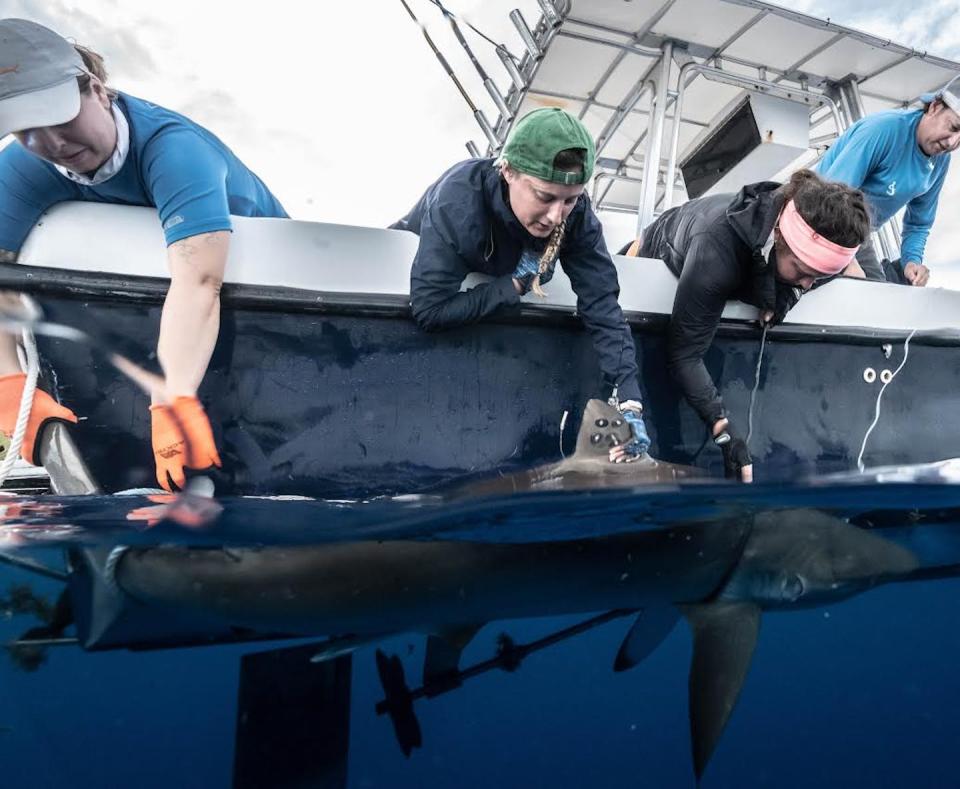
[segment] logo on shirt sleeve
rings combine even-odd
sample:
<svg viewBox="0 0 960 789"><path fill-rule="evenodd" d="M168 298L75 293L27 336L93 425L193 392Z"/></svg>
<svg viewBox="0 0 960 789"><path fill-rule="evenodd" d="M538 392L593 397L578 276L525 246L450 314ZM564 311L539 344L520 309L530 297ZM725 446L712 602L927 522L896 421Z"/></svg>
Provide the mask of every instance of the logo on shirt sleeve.
<svg viewBox="0 0 960 789"><path fill-rule="evenodd" d="M176 226L185 221L181 215L174 215L167 220L163 225L163 230L169 230Z"/></svg>
<svg viewBox="0 0 960 789"><path fill-rule="evenodd" d="M885 193L889 196L894 196L896 193L896 181L892 181L888 186Z"/></svg>

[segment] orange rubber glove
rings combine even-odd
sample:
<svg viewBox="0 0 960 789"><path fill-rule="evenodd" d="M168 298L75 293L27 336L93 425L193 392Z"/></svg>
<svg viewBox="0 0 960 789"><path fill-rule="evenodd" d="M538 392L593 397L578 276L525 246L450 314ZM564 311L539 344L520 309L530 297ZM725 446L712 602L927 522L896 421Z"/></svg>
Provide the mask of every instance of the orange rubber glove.
<svg viewBox="0 0 960 789"><path fill-rule="evenodd" d="M174 399L171 405L150 405L152 428L152 443L155 456L157 480L161 487L171 492L176 488L183 489L186 481L185 469L202 470L212 466L221 467L221 461L217 450L209 421L202 406L196 397L182 396Z"/></svg>
<svg viewBox="0 0 960 789"><path fill-rule="evenodd" d="M75 423L79 420L72 411L57 403L45 392L37 387L34 395L31 412L25 434L21 446L21 456L26 462L40 466L40 458L35 455L37 448L37 438L47 424L52 420ZM12 439L17 419L26 378L25 372L0 376L0 429L7 439ZM0 461L5 456L6 442L0 456Z"/></svg>

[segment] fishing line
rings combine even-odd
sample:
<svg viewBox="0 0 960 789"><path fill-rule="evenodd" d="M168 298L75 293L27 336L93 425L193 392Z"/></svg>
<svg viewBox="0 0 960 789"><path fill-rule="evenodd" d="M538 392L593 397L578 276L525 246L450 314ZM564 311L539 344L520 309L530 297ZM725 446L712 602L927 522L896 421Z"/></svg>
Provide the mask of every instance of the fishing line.
<svg viewBox="0 0 960 789"><path fill-rule="evenodd" d="M755 376L755 382L751 394L748 412L748 430L745 442L749 451L749 446L753 430L753 420L755 403L760 381L762 363L766 340L769 324L765 324L763 330L756 367Z"/></svg>
<svg viewBox="0 0 960 789"><path fill-rule="evenodd" d="M904 343L904 353L902 361L886 382L882 386L877 396L875 403L875 414L872 422L865 433L857 459L857 464L858 470L862 473L865 469L863 458L868 439L877 424L879 420L881 405L881 399L887 386L894 380L903 368L908 358L910 341L918 330L914 328L907 337Z"/></svg>
<svg viewBox="0 0 960 789"><path fill-rule="evenodd" d="M482 111L478 108L429 34L425 26L419 19L405 0L399 0L410 17L420 29L424 38L445 71L454 84L473 114L475 120L480 127L489 142L491 149L498 150L501 144L494 129ZM456 25L451 16L450 21L456 30ZM469 48L464 41L464 46Z"/></svg>
<svg viewBox="0 0 960 789"><path fill-rule="evenodd" d="M433 5L437 6L448 19L453 19L463 23L468 27L476 34L497 49L501 49L509 53L505 46L495 41L476 27L468 20L452 12L441 3L440 0L429 0ZM511 53L510 57L516 62L518 61Z"/></svg>
<svg viewBox="0 0 960 789"><path fill-rule="evenodd" d="M425 26L419 19L405 0L399 0L413 21L420 29L422 34L443 68L455 85L473 113L478 112L478 109L453 71L448 62L438 48L429 34Z"/></svg>

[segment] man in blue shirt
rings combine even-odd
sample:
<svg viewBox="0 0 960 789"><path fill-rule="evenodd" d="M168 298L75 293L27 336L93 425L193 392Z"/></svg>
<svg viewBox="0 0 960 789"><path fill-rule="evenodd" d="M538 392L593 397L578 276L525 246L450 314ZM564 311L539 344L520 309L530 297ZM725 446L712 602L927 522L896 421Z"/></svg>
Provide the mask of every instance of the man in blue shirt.
<svg viewBox="0 0 960 789"><path fill-rule="evenodd" d="M939 196L950 162L950 153L960 147L960 84L955 77L936 93L922 95L923 110L892 110L866 116L851 126L827 151L817 168L821 176L861 189L867 196L873 227L878 228L905 206L899 271L892 272L913 286L926 286L930 272L923 262L924 247L936 215ZM871 245L866 244L857 259L867 279L885 280L884 271Z"/></svg>
<svg viewBox="0 0 960 789"><path fill-rule="evenodd" d="M158 480L164 488L183 487L186 470L221 465L209 421L197 395L219 332L219 294L226 263L233 215L287 217L283 207L260 180L215 135L181 115L107 87L102 58L90 50L73 45L48 28L23 19L1 19L0 24L0 138L12 133L18 142L0 150L0 260L14 261L28 233L44 212L56 203L73 200L153 206L157 209L167 245L171 282L162 312L157 352L165 377L164 391L153 393L151 409L153 444ZM16 418L24 379L12 340L0 341L0 430L10 434ZM38 391L24 444L24 459L35 463L35 438L48 418L76 421L75 415Z"/></svg>

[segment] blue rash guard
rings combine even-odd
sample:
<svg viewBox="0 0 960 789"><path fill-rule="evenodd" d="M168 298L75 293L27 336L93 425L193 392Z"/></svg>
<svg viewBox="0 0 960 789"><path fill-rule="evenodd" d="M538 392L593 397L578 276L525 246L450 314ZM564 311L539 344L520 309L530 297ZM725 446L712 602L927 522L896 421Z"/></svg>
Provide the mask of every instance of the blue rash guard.
<svg viewBox="0 0 960 789"><path fill-rule="evenodd" d="M411 271L411 301L414 318L424 330L442 330L478 321L504 310L516 309L521 304L511 276L523 254L541 254L546 242L529 234L514 215L507 198L506 187L492 159L473 159L456 164L429 188L410 212L390 227L412 231L421 238ZM577 296L578 312L591 335L606 388L616 387L621 400L641 400L635 347L632 335L618 302L619 288L617 272L606 247L602 228L584 192L567 218L566 233L558 258ZM461 283L470 272L482 272L494 279L461 293Z"/></svg>
<svg viewBox="0 0 960 789"><path fill-rule="evenodd" d="M939 195L950 163L950 154L927 156L919 147L916 135L917 126L923 114L923 110L890 110L866 116L854 124L835 141L817 166L819 174L828 179L845 183L864 192L870 208L873 227L879 227L906 205L901 246L901 261L921 263L927 238L936 216Z"/></svg>
<svg viewBox="0 0 960 789"><path fill-rule="evenodd" d="M244 165L216 136L184 116L137 98L121 93L115 101L129 124L129 150L123 165L112 177L94 186L83 186L64 176L50 163L30 153L19 144L11 143L0 152L0 249L18 253L24 240L42 213L60 201L82 201L157 207L168 245L193 235L232 229L230 215L249 216L288 217L284 209L259 178Z"/></svg>

